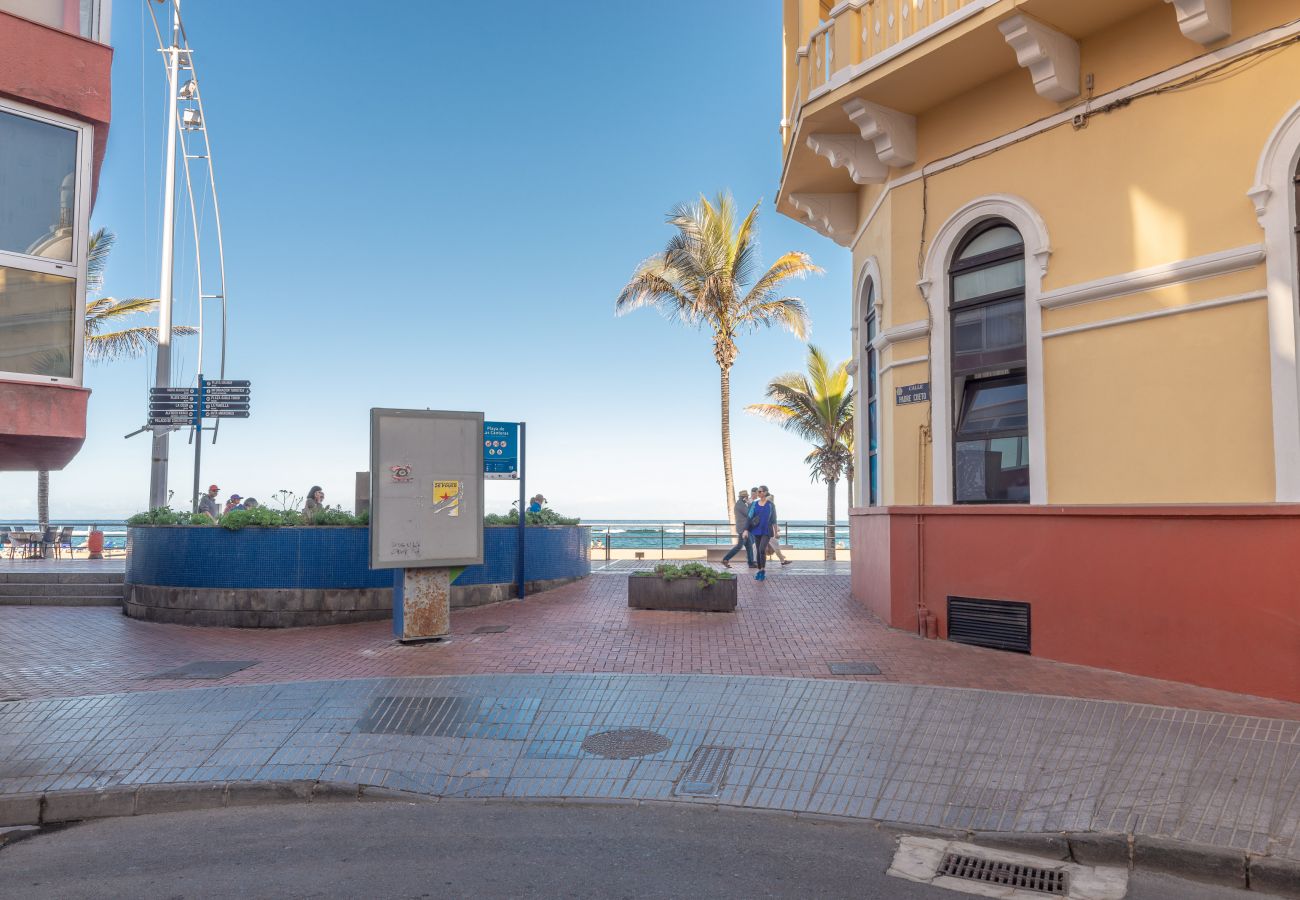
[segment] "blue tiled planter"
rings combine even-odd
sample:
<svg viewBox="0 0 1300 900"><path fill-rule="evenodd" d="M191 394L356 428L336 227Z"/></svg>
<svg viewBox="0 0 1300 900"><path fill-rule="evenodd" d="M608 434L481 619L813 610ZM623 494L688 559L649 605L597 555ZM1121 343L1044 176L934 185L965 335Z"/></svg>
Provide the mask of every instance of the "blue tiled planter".
<svg viewBox="0 0 1300 900"><path fill-rule="evenodd" d="M271 627L352 622L390 616L394 571L369 569L369 532L367 527L326 527L246 528L235 532L217 527L154 527L132 527L128 531L126 614L140 618L189 624ZM580 526L528 528L524 578L530 592L590 574L590 528ZM519 535L514 528L486 528L484 564L466 568L453 585L452 607L476 605L512 597Z"/></svg>

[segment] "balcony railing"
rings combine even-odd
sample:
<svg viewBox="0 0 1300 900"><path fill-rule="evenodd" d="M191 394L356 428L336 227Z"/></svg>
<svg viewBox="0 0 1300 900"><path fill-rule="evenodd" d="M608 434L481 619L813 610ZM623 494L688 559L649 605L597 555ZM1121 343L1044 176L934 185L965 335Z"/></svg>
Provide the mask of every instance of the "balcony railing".
<svg viewBox="0 0 1300 900"><path fill-rule="evenodd" d="M821 93L885 61L991 5L998 0L845 0L831 9L831 18L819 24L796 53L795 63L798 67L797 94L804 102L814 99Z"/></svg>
<svg viewBox="0 0 1300 900"><path fill-rule="evenodd" d="M110 43L110 31L112 0L0 0L0 12L6 12L26 19L105 44Z"/></svg>

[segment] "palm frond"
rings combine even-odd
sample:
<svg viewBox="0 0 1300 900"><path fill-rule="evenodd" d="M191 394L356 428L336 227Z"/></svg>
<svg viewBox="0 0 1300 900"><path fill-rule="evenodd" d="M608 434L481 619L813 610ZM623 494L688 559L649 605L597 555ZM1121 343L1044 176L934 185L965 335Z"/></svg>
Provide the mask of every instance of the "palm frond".
<svg viewBox="0 0 1300 900"><path fill-rule="evenodd" d="M158 344L158 328L153 326L139 326L101 334L87 335L85 345L86 358L94 363L122 358L136 358L142 355L151 347ZM187 336L197 334L199 329L189 326L173 325L173 336Z"/></svg>

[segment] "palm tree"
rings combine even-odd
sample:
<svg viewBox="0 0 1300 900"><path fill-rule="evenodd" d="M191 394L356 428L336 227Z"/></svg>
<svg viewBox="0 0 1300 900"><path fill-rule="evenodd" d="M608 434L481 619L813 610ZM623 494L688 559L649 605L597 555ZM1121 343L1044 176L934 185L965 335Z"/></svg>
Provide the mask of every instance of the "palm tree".
<svg viewBox="0 0 1300 900"><path fill-rule="evenodd" d="M748 411L778 424L812 443L814 447L804 460L810 465L812 480L827 483L827 504L825 542L826 559L835 560L835 494L837 481L852 471L852 439L854 399L846 360L832 367L823 352L815 346L808 345L807 373L786 373L769 381L766 396L774 402L748 405Z"/></svg>
<svg viewBox="0 0 1300 900"><path fill-rule="evenodd" d="M85 357L94 363L125 358L137 358L158 341L158 329L154 326L118 327L121 321L129 316L157 311L158 300L153 298L131 298L119 300L109 297L97 297L87 303L85 314ZM103 287L103 274L116 237L104 227L90 235L88 246L87 291L89 295L97 294ZM49 471L38 471L37 499L39 528L43 531L49 527ZM197 328L173 325L173 335L197 335Z"/></svg>
<svg viewBox="0 0 1300 900"><path fill-rule="evenodd" d="M800 298L779 295L782 281L823 271L803 252L785 252L750 285L750 280L759 267L756 224L759 203L737 224L736 206L730 194L722 193L712 202L701 195L697 203L680 205L670 212L666 221L678 230L663 251L642 262L615 301L618 316L645 306L657 307L668 318L711 331L714 357L720 370L721 436L726 499L724 509L729 520L735 499L730 432L730 371L738 355L737 336L776 324L804 340L809 328L808 313Z"/></svg>

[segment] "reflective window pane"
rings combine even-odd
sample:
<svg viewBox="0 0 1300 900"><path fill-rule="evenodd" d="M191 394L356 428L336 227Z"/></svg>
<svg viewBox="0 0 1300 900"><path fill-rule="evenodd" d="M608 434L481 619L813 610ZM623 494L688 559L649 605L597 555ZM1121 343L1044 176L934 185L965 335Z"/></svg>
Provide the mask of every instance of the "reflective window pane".
<svg viewBox="0 0 1300 900"><path fill-rule="evenodd" d="M0 111L0 250L8 251L67 261L72 261L75 200L75 176L77 133L69 129Z"/></svg>
<svg viewBox="0 0 1300 900"><path fill-rule="evenodd" d="M1011 382L1004 381L985 384L975 382L966 384L966 395L957 429L958 439L1002 432L1027 429L1027 391L1024 379Z"/></svg>
<svg viewBox="0 0 1300 900"><path fill-rule="evenodd" d="M0 267L0 372L6 372L72 378L72 347L74 335L75 279L4 267Z"/></svg>
<svg viewBox="0 0 1300 900"><path fill-rule="evenodd" d="M1021 236L1015 228L1005 225L999 225L982 233L966 246L958 258L960 260L968 259L997 250L1015 246L1021 244Z"/></svg>
<svg viewBox="0 0 1300 900"><path fill-rule="evenodd" d="M874 453L878 448L877 402L874 398L868 405L869 443L869 450Z"/></svg>
<svg viewBox="0 0 1300 900"><path fill-rule="evenodd" d="M1028 503L1029 496L1028 439L1024 436L989 440L957 441L955 449L955 494L957 502L1011 502Z"/></svg>
<svg viewBox="0 0 1300 900"><path fill-rule="evenodd" d="M1019 257L962 274L953 277L953 302L958 303L980 297L1016 289L1023 289L1025 281L1024 257Z"/></svg>
<svg viewBox="0 0 1300 900"><path fill-rule="evenodd" d="M954 312L952 334L953 350L957 367L961 368L961 355L1013 349L1025 345L1025 316L1024 301L1017 299L1005 302Z"/></svg>

